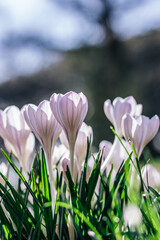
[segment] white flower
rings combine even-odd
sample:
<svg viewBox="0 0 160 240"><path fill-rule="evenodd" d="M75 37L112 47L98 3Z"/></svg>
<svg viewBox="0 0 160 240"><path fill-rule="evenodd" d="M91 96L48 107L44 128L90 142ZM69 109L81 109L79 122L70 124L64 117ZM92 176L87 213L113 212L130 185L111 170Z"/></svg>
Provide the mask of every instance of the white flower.
<svg viewBox="0 0 160 240"><path fill-rule="evenodd" d="M130 140L132 141L136 151L138 158L139 158L144 148L154 137L158 131L159 127L159 118L157 115L153 116L150 120L148 117L142 115L135 118L128 114L127 114L123 117L122 122L122 131L124 136L127 141Z"/></svg>
<svg viewBox="0 0 160 240"><path fill-rule="evenodd" d="M0 134L4 141L6 147L8 151L12 151L13 153L18 159L27 177L28 165L30 156L33 151L34 147L35 141L30 129L26 123L23 116L22 110L20 110L15 106L9 106L11 107L7 107L4 111L0 110Z"/></svg>
<svg viewBox="0 0 160 240"><path fill-rule="evenodd" d="M127 224L130 227L138 225L142 220L142 214L140 210L137 206L130 204L128 205L124 208L123 215L126 226Z"/></svg>

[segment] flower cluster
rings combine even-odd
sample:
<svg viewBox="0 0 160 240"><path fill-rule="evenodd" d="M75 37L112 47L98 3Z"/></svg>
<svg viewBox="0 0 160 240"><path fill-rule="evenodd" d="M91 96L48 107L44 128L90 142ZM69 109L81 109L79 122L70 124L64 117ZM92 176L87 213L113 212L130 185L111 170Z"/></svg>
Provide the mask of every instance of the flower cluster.
<svg viewBox="0 0 160 240"><path fill-rule="evenodd" d="M34 148L35 142L33 132L36 137L45 151L50 179L54 183L53 166L61 157L61 165L60 170L63 170L63 166L67 163L73 177L77 171L81 172L87 150L87 137L92 144L93 138L93 129L84 122L88 109L88 102L86 96L82 93L77 94L77 93L71 91L65 94L53 94L50 99L50 101L44 100L38 106L31 104L26 105L20 110L15 106L7 107L4 111L0 110L0 135L4 140L5 147L10 152L12 152L19 161L23 170L26 175L29 170L29 160ZM131 96L125 98L117 97L112 104L109 99L104 102L104 112L106 116L112 124L117 134L122 141L129 153L133 150L128 142L132 141L139 159L144 148L154 137L158 131L159 127L159 117L156 115L150 119L147 117L142 115L142 105L136 103L136 100ZM123 160L127 158L127 154L124 148L116 136L113 144L105 140L100 143L99 149L103 149L104 146L103 161L101 167L102 172L106 169L107 173L113 164L114 166L114 170L117 171ZM88 163L88 168L94 164L93 157L91 157ZM57 145L56 144L58 137L59 137L61 144ZM55 146L59 150L54 150ZM63 151L61 151L63 145ZM64 158L65 164L63 162Z"/></svg>
<svg viewBox="0 0 160 240"><path fill-rule="evenodd" d="M33 155L35 146L35 137L36 137L44 151L47 164L47 171L49 176L49 180L51 188L51 196L52 202L56 202L57 190L56 186L57 182L55 168L59 175L64 175L63 181L67 185L82 184L83 189L89 192L86 202L86 206L89 206L90 196L93 196L93 189L98 196L100 189L100 179L98 175L94 174L98 169L102 175L107 176L109 180L113 184L118 173L125 160L132 155L132 163L128 164L134 169L134 164L140 157L144 148L155 136L159 129L159 117L156 115L150 119L142 114L142 105L136 103L136 100L131 96L125 98L117 97L113 102L106 100L104 104L104 113L113 126L115 134L114 143L104 140L99 144L98 152L89 155L88 146L92 146L93 140L93 129L84 122L88 109L88 101L86 97L83 93L76 93L71 91L65 94L53 94L49 100L42 101L38 106L31 104L23 106L21 110L14 106L7 107L4 111L0 110L0 136L4 139L4 144L8 152L13 154L18 161L22 169L22 172L28 181L31 163L31 156ZM142 169L137 179L139 183L143 179L145 185L149 185L155 188L160 185L160 172L148 163ZM130 207L126 204L124 211L124 222L130 226L134 225L138 222L134 220L139 216L140 222L142 217L140 211L136 206L132 205ZM71 239L74 239L73 223L71 219L71 214L68 215L68 231ZM7 177L7 168L4 162L0 166L0 170L3 175ZM78 194L83 198L81 188ZM69 169L71 176L71 180L67 174ZM0 182L3 186L5 177ZM87 188L92 183L92 190ZM95 186L92 180L96 179ZM135 219L133 212L137 213ZM130 215L134 218L131 222ZM85 163L88 163L85 170ZM85 175L85 182L83 178Z"/></svg>

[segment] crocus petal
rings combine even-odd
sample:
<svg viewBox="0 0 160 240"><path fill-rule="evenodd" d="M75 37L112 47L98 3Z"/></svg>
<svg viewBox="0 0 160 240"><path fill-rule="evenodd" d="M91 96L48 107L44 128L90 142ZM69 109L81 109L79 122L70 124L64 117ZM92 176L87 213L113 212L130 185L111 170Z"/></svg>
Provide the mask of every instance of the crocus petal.
<svg viewBox="0 0 160 240"><path fill-rule="evenodd" d="M102 150L104 148L103 158L105 159L109 153L110 149L111 151L112 143L111 142L104 140L102 141L101 141L99 145L99 149Z"/></svg>
<svg viewBox="0 0 160 240"><path fill-rule="evenodd" d="M148 185L151 186L153 188L157 188L160 184L160 173L155 167L150 164L146 164L141 170L142 174L142 177L145 184L147 187Z"/></svg>
<svg viewBox="0 0 160 240"><path fill-rule="evenodd" d="M137 104L135 110L134 114L132 115L135 116L140 116L142 114L143 106L142 104Z"/></svg>
<svg viewBox="0 0 160 240"><path fill-rule="evenodd" d="M68 149L69 149L69 144L66 136L64 131L62 130L61 134L60 135L60 140L63 145Z"/></svg>
<svg viewBox="0 0 160 240"><path fill-rule="evenodd" d="M122 119L122 131L124 136L127 141L131 139L132 135L132 130L131 132L133 122L132 118L129 114L125 114L123 118ZM136 120L135 122L135 129L136 127Z"/></svg>
<svg viewBox="0 0 160 240"><path fill-rule="evenodd" d="M121 120L124 114L130 112L131 112L131 104L130 104L127 102L128 98L127 98L125 102L122 98L117 98L113 101L114 111L114 115L115 125L115 129L119 130L117 131L120 132L121 128Z"/></svg>
<svg viewBox="0 0 160 240"><path fill-rule="evenodd" d="M148 143L149 142L153 139L157 132L159 128L159 118L156 114L155 116L153 116L150 120L148 124L149 125L147 129L147 136L144 142L144 145L147 145Z"/></svg>
<svg viewBox="0 0 160 240"><path fill-rule="evenodd" d="M109 99L105 101L104 104L104 112L106 116L113 125L114 125L114 116L113 109L110 99Z"/></svg>

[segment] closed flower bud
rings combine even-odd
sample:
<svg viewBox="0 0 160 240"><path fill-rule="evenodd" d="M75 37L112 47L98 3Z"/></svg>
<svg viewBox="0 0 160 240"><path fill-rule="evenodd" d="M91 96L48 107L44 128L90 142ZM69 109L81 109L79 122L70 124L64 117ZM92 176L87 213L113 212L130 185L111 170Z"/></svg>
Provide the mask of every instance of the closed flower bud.
<svg viewBox="0 0 160 240"><path fill-rule="evenodd" d="M71 91L63 95L61 94L54 94L51 96L50 103L51 108L53 113L55 117L62 127L66 135L67 139L69 143L70 150L71 168L71 173L73 177L74 167L74 163L73 165L74 157L74 149L75 143L78 133L78 132L87 113L88 109L88 103L87 99L83 93L76 93Z"/></svg>
<svg viewBox="0 0 160 240"><path fill-rule="evenodd" d="M49 166L50 164L53 153L54 147L58 137L61 131L61 127L55 118L50 108L50 104L48 100L44 100L37 106L30 104L26 105L23 109L24 117L28 125L35 135L40 142L46 154L47 159Z"/></svg>
<svg viewBox="0 0 160 240"><path fill-rule="evenodd" d="M50 104L48 100L44 100L37 106L30 104L26 105L23 109L25 119L28 125L32 131L33 131L37 138L40 142L45 152L47 161L49 176L50 180L51 188L52 201L54 202L56 198L55 191L55 186L53 170L53 162L52 164L53 158L53 153L56 142L59 135L61 131L61 127L55 118L50 108ZM53 212L55 211L52 208Z"/></svg>

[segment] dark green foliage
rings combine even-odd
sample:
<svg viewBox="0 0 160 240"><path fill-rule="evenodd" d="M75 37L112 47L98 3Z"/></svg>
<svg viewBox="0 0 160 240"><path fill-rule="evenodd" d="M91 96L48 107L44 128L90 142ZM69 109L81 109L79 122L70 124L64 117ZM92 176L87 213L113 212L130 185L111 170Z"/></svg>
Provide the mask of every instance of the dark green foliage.
<svg viewBox="0 0 160 240"><path fill-rule="evenodd" d="M124 236L126 240L135 239L160 239L160 232L159 228L160 216L160 195L157 190L145 185L142 178L140 166L138 161L134 164L136 169L134 174L139 175L140 183L140 187L136 188L132 182L131 177L133 169L132 165L132 153L128 155L128 159L123 161L115 176L114 181L112 177L114 166L111 167L110 172L107 177L105 171L102 175L100 171L103 152L99 151L92 170L90 174L88 182L86 180L88 159L90 155L90 145L88 141L88 147L84 166L80 175L74 183L68 167L66 172L67 182L66 184L62 175L57 170L56 187L56 202L52 202L51 195L51 187L53 187L49 181L44 153L42 149L40 154L36 154L31 172L27 181L22 174L14 164L9 156L2 150L3 154L19 177L19 188L17 191L1 172L0 174L5 182L5 186L0 183L0 196L1 200L0 209L0 239L30 239L34 240L41 239L47 239L52 240L61 239L70 240L68 225L68 220L70 215L72 220L70 225L74 234L74 239L79 240L83 239L114 240L121 240ZM128 204L133 204L139 208L142 216L142 219L138 225L132 226L126 224L124 217L124 209ZM136 160L136 154L133 146L133 151Z"/></svg>

